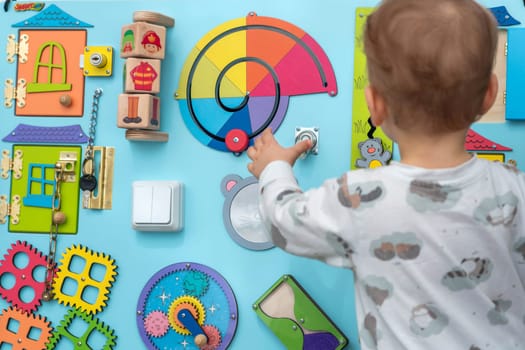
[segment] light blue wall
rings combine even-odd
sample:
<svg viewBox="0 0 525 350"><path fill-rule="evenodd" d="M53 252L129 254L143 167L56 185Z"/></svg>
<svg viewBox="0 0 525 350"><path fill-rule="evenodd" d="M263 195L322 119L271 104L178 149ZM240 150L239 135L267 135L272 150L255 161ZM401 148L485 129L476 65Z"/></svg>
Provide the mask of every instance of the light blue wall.
<svg viewBox="0 0 525 350"><path fill-rule="evenodd" d="M125 139L124 130L116 127L117 96L122 92L121 75L123 60L116 56L112 78L86 78L84 118L47 118L15 117L12 109L0 108L0 137L4 136L18 124L23 123L45 126L79 124L87 131L93 90L103 88L95 144L116 147L112 211L80 210L78 234L58 237L58 257L70 246L81 244L93 250L111 255L118 265L118 274L105 309L96 316L116 331L118 337L116 349L143 349L135 321L136 304L143 286L153 274L169 264L188 261L207 265L218 271L228 280L236 296L239 310L239 325L230 349L269 350L284 348L278 340L253 312L252 303L283 274L292 274L348 337L351 349L359 349L354 309L353 279L350 271L333 268L319 262L289 255L277 249L259 252L244 249L231 240L224 227L222 216L223 198L220 188L221 179L230 172L248 177L246 155L238 157L205 147L192 136L182 120L177 102L172 97L178 86L180 72L187 55L200 38L215 26L232 19L246 16L251 10L261 15L279 18L295 24L311 35L324 49L331 61L337 78L339 93L334 99L323 94L292 97L286 117L276 136L285 146L293 143L295 126L320 126L320 154L298 162L296 166L299 182L306 188L318 185L326 178L338 176L350 167L349 156L352 100L353 68L354 15L356 6L374 6L376 1L363 0L359 1L329 0L322 1L232 0L216 1L210 0L188 1L168 0L142 1L60 1L55 3L63 10L95 27L88 30L88 45L109 45L119 48L121 26L132 22L132 13L137 10L149 10L163 13L176 19L175 27L167 30L167 54L162 66L161 107L162 131L169 132L169 143L130 142ZM185 186L185 226L182 233L156 233L136 232L131 227L131 183L137 180L178 180ZM525 167L524 123L506 123L475 126L484 135L515 150L509 157L516 159L521 169ZM0 228L0 257L15 240L25 240L46 254L48 249L48 234L16 234L7 232L7 224ZM17 31L9 26L30 16L33 12L17 13L0 13L0 39ZM68 309L55 301L41 306L38 311L56 326ZM487 7L505 5L518 20L525 21L525 10L519 1L483 1ZM14 78L16 68L3 59L0 63L0 79ZM0 194L9 194L9 181L0 179ZM1 142L1 149L11 149L12 145ZM0 310L9 306L2 298Z"/></svg>

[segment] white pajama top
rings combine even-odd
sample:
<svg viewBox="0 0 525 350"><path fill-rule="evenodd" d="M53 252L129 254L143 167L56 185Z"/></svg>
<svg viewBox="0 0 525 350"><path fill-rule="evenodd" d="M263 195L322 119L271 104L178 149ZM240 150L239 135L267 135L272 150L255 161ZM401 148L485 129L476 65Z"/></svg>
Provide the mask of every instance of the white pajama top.
<svg viewBox="0 0 525 350"><path fill-rule="evenodd" d="M409 166L396 162L380 168L349 171L339 178L325 181L321 187L304 192L299 188L289 164L282 161L271 162L259 178L259 204L262 219L275 245L293 254L318 259L331 265L354 270L357 318L362 349L473 350L525 350L525 174L508 165L474 157L456 168L432 170Z"/></svg>

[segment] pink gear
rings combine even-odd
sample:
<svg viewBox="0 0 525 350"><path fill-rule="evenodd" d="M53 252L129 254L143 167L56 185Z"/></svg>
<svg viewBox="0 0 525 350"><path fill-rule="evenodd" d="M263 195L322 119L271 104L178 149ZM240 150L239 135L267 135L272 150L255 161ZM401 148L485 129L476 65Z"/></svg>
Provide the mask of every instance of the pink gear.
<svg viewBox="0 0 525 350"><path fill-rule="evenodd" d="M153 337L160 337L165 335L169 328L169 323L167 315L160 311L153 311L147 315L144 321L145 331L146 329L147 334Z"/></svg>
<svg viewBox="0 0 525 350"><path fill-rule="evenodd" d="M221 343L222 339L219 331L218 328L212 325L203 325L201 327L206 335L208 340L206 345L200 347L200 350L214 350L218 348Z"/></svg>
<svg viewBox="0 0 525 350"><path fill-rule="evenodd" d="M16 243L12 244L6 255L4 255L4 260L0 261L0 281L2 275L9 273L13 275L15 279L15 283L13 287L8 289L0 284L0 295L6 300L18 309L28 312L34 312L41 304L41 296L45 289L45 281L40 282L34 279L33 275L35 268L42 266L45 270L47 266L47 258L43 254L26 242L21 242L19 239ZM22 253L28 256L28 265L19 269L15 264L15 257L18 253ZM21 299L21 290L26 287L31 288L34 293L34 298L30 301L26 302Z"/></svg>

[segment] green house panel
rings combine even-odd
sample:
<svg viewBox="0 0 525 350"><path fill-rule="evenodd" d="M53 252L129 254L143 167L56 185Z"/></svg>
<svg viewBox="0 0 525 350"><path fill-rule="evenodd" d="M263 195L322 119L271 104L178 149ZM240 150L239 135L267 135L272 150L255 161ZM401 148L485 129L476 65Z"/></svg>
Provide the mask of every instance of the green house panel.
<svg viewBox="0 0 525 350"><path fill-rule="evenodd" d="M81 152L81 146L51 146L29 145L14 145L12 154L18 151L22 151L22 176L18 179L11 175L11 199L15 194L20 196L20 206L19 223L13 224L10 219L8 228L9 232L24 233L49 233L51 228L52 209L45 205L34 205L46 201L50 191L42 192L37 183L39 174L45 177L45 181L54 181L54 171L46 171L29 173L32 164L43 164L54 165L59 161L61 152L67 152L77 158L74 164L74 177L67 181L62 182L60 186L60 209L66 216L66 222L58 226L58 234L76 234L78 227L79 196L79 183Z"/></svg>

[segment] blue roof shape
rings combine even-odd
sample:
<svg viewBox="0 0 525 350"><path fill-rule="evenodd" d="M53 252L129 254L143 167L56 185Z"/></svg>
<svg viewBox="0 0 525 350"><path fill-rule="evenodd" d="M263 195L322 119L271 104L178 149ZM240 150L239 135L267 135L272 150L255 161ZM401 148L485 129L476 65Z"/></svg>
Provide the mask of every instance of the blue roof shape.
<svg viewBox="0 0 525 350"><path fill-rule="evenodd" d="M90 24L82 21L70 15L62 10L56 5L52 4L37 14L27 19L12 25L12 27L35 28L83 28L94 27Z"/></svg>
<svg viewBox="0 0 525 350"><path fill-rule="evenodd" d="M2 139L2 141L9 142L34 143L69 143L76 144L88 142L89 138L83 131L80 125L61 126L55 127L36 126L25 124L19 124L15 129Z"/></svg>
<svg viewBox="0 0 525 350"><path fill-rule="evenodd" d="M496 7L489 8L489 9L493 14L497 21L499 26L509 26L521 24L522 23L517 20L510 14L505 6L500 6Z"/></svg>

